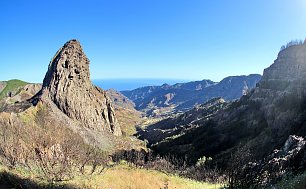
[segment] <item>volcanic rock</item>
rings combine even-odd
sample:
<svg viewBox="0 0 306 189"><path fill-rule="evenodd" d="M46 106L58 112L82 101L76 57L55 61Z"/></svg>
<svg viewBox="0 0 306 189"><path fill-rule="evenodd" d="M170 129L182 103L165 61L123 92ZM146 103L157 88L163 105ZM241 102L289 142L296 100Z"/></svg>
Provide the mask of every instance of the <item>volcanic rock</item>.
<svg viewBox="0 0 306 189"><path fill-rule="evenodd" d="M40 101L44 102L45 101L51 100L57 107L60 110L70 118L83 124L87 128L98 131L107 131L112 133L117 136L121 136L121 130L116 117L115 112L110 99L107 97L106 92L98 87L92 85L90 79L89 64L90 62L84 53L80 43L76 40L71 40L66 43L56 54L51 61L44 79L42 89L39 93L33 100L34 104Z"/></svg>

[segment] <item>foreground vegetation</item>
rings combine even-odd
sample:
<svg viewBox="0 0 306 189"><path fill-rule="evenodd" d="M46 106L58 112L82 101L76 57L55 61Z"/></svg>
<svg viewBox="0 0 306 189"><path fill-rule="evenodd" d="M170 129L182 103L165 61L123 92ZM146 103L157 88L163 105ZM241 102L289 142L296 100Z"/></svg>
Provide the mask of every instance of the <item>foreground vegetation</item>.
<svg viewBox="0 0 306 189"><path fill-rule="evenodd" d="M219 188L220 184L209 184L184 178L169 172L167 173L153 167L142 167L135 164L123 161L117 157L116 162L112 151L105 151L93 145L87 144L78 134L56 122L52 120L45 106L40 104L20 114L1 112L0 127L0 186L7 188L94 188L110 188L114 189L137 188L141 189L160 188L164 189L173 188L184 188L188 189L207 188ZM151 160L152 165L160 163L157 161ZM160 167L166 165L172 165L169 163L164 164L160 164Z"/></svg>
<svg viewBox="0 0 306 189"><path fill-rule="evenodd" d="M212 184L199 182L173 175L168 174L153 170L142 169L127 165L123 163L115 165L103 170L102 172L98 171L91 174L86 174L77 176L72 179L64 181L50 183L43 180L27 171L27 170L22 168L10 169L0 165L0 185L9 188L83 188L87 189L92 188L110 189L108 188L116 189L124 189L128 188L139 189L154 189L158 188L167 189L177 188L192 189L216 189L221 188L221 184Z"/></svg>
<svg viewBox="0 0 306 189"><path fill-rule="evenodd" d="M305 189L306 187L306 171L305 173L295 176L288 177L283 179L278 183L274 186L269 187L268 189Z"/></svg>
<svg viewBox="0 0 306 189"><path fill-rule="evenodd" d="M211 184L199 182L187 179L153 170L142 169L134 167L128 165L120 164L108 169L102 174L95 175L88 177L78 177L66 183L68 184L82 188L102 188L123 189L127 188L140 189L149 189L164 188L162 189L171 188L200 189L206 188L209 189L218 188L222 187L218 184Z"/></svg>

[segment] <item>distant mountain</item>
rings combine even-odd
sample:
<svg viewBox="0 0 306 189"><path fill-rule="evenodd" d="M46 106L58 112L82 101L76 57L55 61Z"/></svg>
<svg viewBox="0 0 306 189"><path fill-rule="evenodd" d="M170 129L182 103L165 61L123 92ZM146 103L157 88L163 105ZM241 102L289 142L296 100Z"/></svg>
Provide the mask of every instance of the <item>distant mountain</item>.
<svg viewBox="0 0 306 189"><path fill-rule="evenodd" d="M156 86L161 85L165 83L172 84L183 82L187 82L186 80L170 79L161 79L141 78L134 78L136 79L130 78L124 78L120 79L95 79L91 81L97 86L106 90L111 89L115 89L116 91L131 90L142 87L149 86Z"/></svg>
<svg viewBox="0 0 306 189"><path fill-rule="evenodd" d="M40 84L34 84L15 79L7 81L0 81L0 111L4 110L2 109L7 109L10 105L27 100L34 96L41 89L42 85Z"/></svg>
<svg viewBox="0 0 306 189"><path fill-rule="evenodd" d="M261 79L261 75L257 74L252 74L247 76L234 76L228 77L219 82L214 82L210 80L206 80L190 82L186 83L180 83L172 85L165 84L161 86L151 86L139 88L133 90L127 91L120 91L135 103L137 110L144 111L149 115L154 116L160 114L168 114L174 111L185 111L190 109L196 105L204 103L209 100L216 97L221 97L227 100L239 99L242 95L247 94L248 91L255 87L257 82Z"/></svg>
<svg viewBox="0 0 306 189"><path fill-rule="evenodd" d="M25 82L20 80L14 79L13 80L5 81L0 81L0 99L11 96L18 93L20 89L24 87L24 86L28 84L28 83Z"/></svg>

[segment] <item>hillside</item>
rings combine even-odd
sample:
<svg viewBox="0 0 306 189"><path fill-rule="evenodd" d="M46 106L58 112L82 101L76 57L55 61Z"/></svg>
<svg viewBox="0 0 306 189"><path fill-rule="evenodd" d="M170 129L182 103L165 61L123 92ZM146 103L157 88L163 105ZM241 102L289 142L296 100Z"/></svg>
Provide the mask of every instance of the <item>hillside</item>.
<svg viewBox="0 0 306 189"><path fill-rule="evenodd" d="M0 83L0 100L6 97L12 96L17 93L18 93L20 89L24 87L27 83L23 81L15 79L16 80L2 81Z"/></svg>
<svg viewBox="0 0 306 189"><path fill-rule="evenodd" d="M257 74L253 74L248 76L233 76L225 78L218 83L210 80L206 80L184 83L180 83L173 85L165 84L161 86L152 86L144 87L129 91L121 91L122 93L134 102L137 110L145 112L150 116L169 115L175 112L188 110L192 108L196 105L204 103L209 100L216 97L221 97L227 100L231 100L238 99L249 91L255 87L256 83L260 80L261 76Z"/></svg>
<svg viewBox="0 0 306 189"><path fill-rule="evenodd" d="M163 154L177 154L183 156L187 155L194 161L203 156L212 157L217 165L226 167L231 163L232 155L236 152L241 156L239 161L244 162L243 157L248 158L249 156L241 155L239 149L249 153L252 157L252 161L258 162L255 167L260 170L256 176L260 177L264 177L264 172L269 173L277 178L285 173L289 170L294 171L299 171L306 170L305 158L303 156L305 145L303 141L306 134L305 124L306 120L305 118L306 80L306 44L300 44L291 46L281 51L275 61L269 68L265 69L261 80L254 89L237 101L232 103L226 108L216 113L212 118L205 121L198 122L198 127L190 130L181 136L156 144L154 149ZM188 148L182 151L181 148Z"/></svg>
<svg viewBox="0 0 306 189"><path fill-rule="evenodd" d="M226 102L221 98L214 98L203 104L197 106L190 110L183 113L184 114L175 115L169 118L167 118L149 126L145 127L145 129L138 131L137 135L140 139L148 141L150 146L161 142L165 142L167 140L171 140L178 137L183 135L190 130L194 129L200 125L204 121L208 120L213 116L219 111L227 107L230 104Z"/></svg>
<svg viewBox="0 0 306 189"><path fill-rule="evenodd" d="M113 89L110 89L106 91L107 95L109 96L112 101L114 105L114 107L118 108L119 107L132 110L135 110L135 105L131 100L126 97L121 93Z"/></svg>
<svg viewBox="0 0 306 189"><path fill-rule="evenodd" d="M0 110L8 109L8 106L20 102L25 101L29 99L35 95L41 88L41 84L33 84L29 83L19 80L10 80L8 81L1 81L0 84Z"/></svg>
<svg viewBox="0 0 306 189"><path fill-rule="evenodd" d="M89 61L77 40L71 40L60 49L50 62L43 84L30 84L17 80L0 82L1 94L4 94L0 111L0 182L3 186L22 188L105 188L144 188L215 188L224 185L235 188L278 186L289 186L286 179L294 186L298 186L305 177L306 165L306 79L306 44L296 44L282 49L274 63L266 70L258 83L259 75L227 77L217 84L207 80L182 84L166 85L136 89L132 96L142 102L150 97L154 98L142 111L161 115L167 112L168 118L157 117L153 119L145 117L133 107L138 105L119 92L112 90L105 91L93 85L89 78ZM166 92L166 99L155 97ZM223 94L224 98L212 98ZM161 99L156 105L157 99Z"/></svg>
<svg viewBox="0 0 306 189"><path fill-rule="evenodd" d="M11 80L7 81L0 81L0 94L4 95L0 101L0 110L8 110L10 106L16 103L25 101L30 99L40 91L42 87L42 84L37 84L29 83L19 80ZM112 100L120 125L122 125L125 135L131 136L136 133L136 129L135 125L139 124L141 121L141 113L134 109L135 104L119 92L112 89L106 91L107 96Z"/></svg>

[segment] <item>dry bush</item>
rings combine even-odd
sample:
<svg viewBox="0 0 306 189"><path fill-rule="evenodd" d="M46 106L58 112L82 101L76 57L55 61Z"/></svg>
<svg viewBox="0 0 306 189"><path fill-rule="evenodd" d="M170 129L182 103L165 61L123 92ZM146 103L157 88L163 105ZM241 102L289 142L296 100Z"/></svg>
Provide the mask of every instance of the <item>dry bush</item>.
<svg viewBox="0 0 306 189"><path fill-rule="evenodd" d="M31 140L30 144L33 156L32 160L34 165L37 169L42 178L47 180L50 182L65 180L70 179L79 174L85 174L85 168L91 167L90 174L96 171L97 167L100 166L105 165L106 157L104 153L93 145L86 144L81 136L70 129L54 118L47 109L47 107L41 106L38 110L35 119L35 129L28 133L29 137Z"/></svg>
<svg viewBox="0 0 306 189"><path fill-rule="evenodd" d="M8 116L8 119L0 119L0 156L3 164L11 168L15 168L17 166L23 166L39 177L50 182L53 182L70 179L79 174L85 174L85 168L90 167L90 174L94 173L98 167L104 167L108 161L108 157L96 147L85 143L83 139L77 134L65 126L62 125L50 117L46 109L42 109L37 112L36 118L32 125L21 122L17 116Z"/></svg>
<svg viewBox="0 0 306 189"><path fill-rule="evenodd" d="M84 143L81 137L72 132L67 132L66 128L64 132L63 129L57 129L52 131L54 135L40 135L36 137L35 145L34 149L35 153L35 162L42 172L44 178L51 182L65 180L70 179L79 174L85 174L85 166L91 166L90 174L94 173L98 166L103 166L107 163L106 155L97 148Z"/></svg>
<svg viewBox="0 0 306 189"><path fill-rule="evenodd" d="M1 119L0 124L0 154L2 161L2 163L6 165L10 168L15 168L18 164L28 166L28 161L30 156L30 152L29 149L26 144L23 140L23 134L25 131L21 123L14 119L14 117L9 118L11 119Z"/></svg>
<svg viewBox="0 0 306 189"><path fill-rule="evenodd" d="M94 146L90 146L88 145L87 147L85 146L84 145L83 152L79 153L78 156L77 161L78 169L81 174L85 174L85 166L90 166L91 168L89 174L92 174L97 171L97 169L99 166L103 168L99 170L98 173L102 173L102 172L107 165L110 160L109 156L104 152L100 150Z"/></svg>
<svg viewBox="0 0 306 189"><path fill-rule="evenodd" d="M192 179L200 181L203 181L215 183L224 183L226 178L222 171L215 166L213 168L205 166L196 166L190 163L187 157L180 158L174 155L169 155L161 156L157 154L152 153L151 151L147 152L143 150L141 151L132 150L130 151L121 151L116 153L112 155L114 162L119 162L123 159L132 165L137 167L156 170L168 173L175 174Z"/></svg>
<svg viewBox="0 0 306 189"><path fill-rule="evenodd" d="M259 170L252 168L252 162L254 162L254 158L250 150L247 146L239 146L235 153L232 155L227 167L227 171L228 183L229 188L248 188L252 186L256 186L257 182L258 173Z"/></svg>
<svg viewBox="0 0 306 189"><path fill-rule="evenodd" d="M65 180L73 178L77 174L85 174L85 166L91 166L90 174L96 171L97 167L101 165L105 165L105 157L104 153L97 148L93 146L86 144L80 136L72 131L64 127L57 125L53 125L45 121L42 131L33 133L34 145L33 147L35 152L35 162L42 172L43 176L51 182Z"/></svg>
<svg viewBox="0 0 306 189"><path fill-rule="evenodd" d="M60 181L66 179L72 178L73 173L73 169L74 163L72 159L73 155L68 147L58 143L55 144L46 142L47 143L36 143L34 149L35 153L35 157L36 157L34 162L40 170L44 178L48 180L49 182Z"/></svg>

